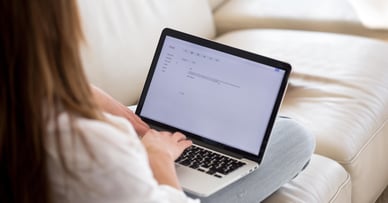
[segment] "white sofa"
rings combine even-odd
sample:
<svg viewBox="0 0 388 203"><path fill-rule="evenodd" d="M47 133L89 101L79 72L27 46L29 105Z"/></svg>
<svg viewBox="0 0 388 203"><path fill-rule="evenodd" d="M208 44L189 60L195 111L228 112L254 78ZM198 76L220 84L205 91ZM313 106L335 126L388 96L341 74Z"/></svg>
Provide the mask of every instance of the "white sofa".
<svg viewBox="0 0 388 203"><path fill-rule="evenodd" d="M373 11L359 8L364 3L361 1L378 3L386 0L290 0L286 1L282 0L228 0L223 2L223 5L214 13L214 17L218 33L225 33L233 30L237 30L255 28L272 28L281 29L304 30L326 32L349 34L381 39L388 40L388 30L384 29L368 29L372 26L369 18L365 19L364 15L368 14ZM384 10L379 10L379 12L384 12ZM388 25L383 26L388 28ZM383 17L385 15L379 14Z"/></svg>
<svg viewBox="0 0 388 203"><path fill-rule="evenodd" d="M264 55L286 61L293 65L293 72L290 78L290 84L280 114L291 117L301 123L316 136L317 143L316 154L312 157L311 164L296 178L269 197L265 202L375 202L388 185L388 159L384 157L388 151L388 59L388 44L380 41L354 36L303 31L260 29L256 26L243 27L248 29L233 28L220 35L216 30L222 23L227 25L230 19L222 17L222 11L228 3L221 0L185 0L127 0L103 1L79 0L79 4L84 28L86 43L82 51L83 62L90 81L103 89L128 106L136 104L146 76L162 28L170 27ZM237 25L247 22L242 20ZM248 1L240 1L246 5Z"/></svg>

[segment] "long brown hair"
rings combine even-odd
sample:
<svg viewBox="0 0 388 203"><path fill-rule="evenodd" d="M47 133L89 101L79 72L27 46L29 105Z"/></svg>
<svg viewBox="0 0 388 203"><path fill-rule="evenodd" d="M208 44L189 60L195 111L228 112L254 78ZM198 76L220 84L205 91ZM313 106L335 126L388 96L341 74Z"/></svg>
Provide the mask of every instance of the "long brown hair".
<svg viewBox="0 0 388 203"><path fill-rule="evenodd" d="M48 111L56 116L63 110L74 116L80 116L88 118L102 119L97 105L93 100L92 92L83 71L79 55L79 43L82 38L82 34L77 7L75 0L3 0L0 4L1 49L0 54L0 109L0 202L37 202L44 203L51 202L49 179L47 172L46 160L45 141L47 134L47 122L49 118Z"/></svg>

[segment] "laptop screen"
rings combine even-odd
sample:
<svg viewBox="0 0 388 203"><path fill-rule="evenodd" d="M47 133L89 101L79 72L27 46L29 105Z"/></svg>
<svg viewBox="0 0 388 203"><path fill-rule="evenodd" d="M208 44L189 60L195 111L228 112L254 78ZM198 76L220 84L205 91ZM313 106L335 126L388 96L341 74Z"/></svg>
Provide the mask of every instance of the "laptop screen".
<svg viewBox="0 0 388 203"><path fill-rule="evenodd" d="M151 67L152 76L148 80L146 91L142 97L140 116L144 118L164 124L201 137L251 154L258 154L265 136L279 96L283 97L281 89L287 73L284 69L268 65L236 55L167 35L160 47L159 57L154 62L154 67Z"/></svg>

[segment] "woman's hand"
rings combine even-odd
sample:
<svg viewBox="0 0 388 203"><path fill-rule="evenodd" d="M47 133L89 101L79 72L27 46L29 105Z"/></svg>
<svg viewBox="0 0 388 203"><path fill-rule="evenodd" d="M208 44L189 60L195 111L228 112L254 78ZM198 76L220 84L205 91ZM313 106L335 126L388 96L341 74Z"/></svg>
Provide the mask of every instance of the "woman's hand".
<svg viewBox="0 0 388 203"><path fill-rule="evenodd" d="M181 133L177 132L173 134L169 132L161 132L151 129L143 136L142 141L149 155L156 156L167 155L172 161L176 160L187 147L191 146L192 142L189 140L187 140L185 135Z"/></svg>
<svg viewBox="0 0 388 203"><path fill-rule="evenodd" d="M149 130L142 138L142 142L148 154L149 162L155 178L159 184L169 185L178 189L181 189L178 179L177 179L174 162L181 154L182 152L192 144L192 141L186 139L186 136L178 132L174 133L164 132L160 132L153 130Z"/></svg>

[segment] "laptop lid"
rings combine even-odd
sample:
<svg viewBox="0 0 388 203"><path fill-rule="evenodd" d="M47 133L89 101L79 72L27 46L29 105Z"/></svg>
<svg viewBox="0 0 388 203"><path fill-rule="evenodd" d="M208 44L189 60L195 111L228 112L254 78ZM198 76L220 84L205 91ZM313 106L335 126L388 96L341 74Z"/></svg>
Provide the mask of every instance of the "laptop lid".
<svg viewBox="0 0 388 203"><path fill-rule="evenodd" d="M149 124L170 131L180 131L195 142L200 142L217 149L230 152L259 163L261 162L276 116L284 94L291 69L289 64L191 35L167 28L162 32L141 96L135 113Z"/></svg>

